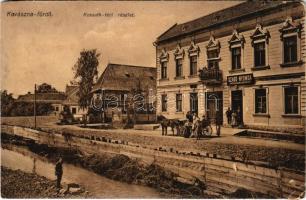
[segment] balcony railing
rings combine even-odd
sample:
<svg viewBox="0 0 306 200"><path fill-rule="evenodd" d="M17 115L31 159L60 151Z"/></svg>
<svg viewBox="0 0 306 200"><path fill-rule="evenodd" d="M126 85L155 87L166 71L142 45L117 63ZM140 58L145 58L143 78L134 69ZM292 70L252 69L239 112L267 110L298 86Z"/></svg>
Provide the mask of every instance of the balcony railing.
<svg viewBox="0 0 306 200"><path fill-rule="evenodd" d="M214 68L213 69L209 69L205 67L198 72L200 72L199 75L200 79L204 84L211 85L215 85L222 84L222 71L218 69Z"/></svg>

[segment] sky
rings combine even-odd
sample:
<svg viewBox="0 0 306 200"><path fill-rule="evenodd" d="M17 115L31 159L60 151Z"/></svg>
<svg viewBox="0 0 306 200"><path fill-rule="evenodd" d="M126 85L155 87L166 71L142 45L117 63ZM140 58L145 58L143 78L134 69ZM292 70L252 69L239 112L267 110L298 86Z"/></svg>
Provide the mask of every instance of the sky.
<svg viewBox="0 0 306 200"><path fill-rule="evenodd" d="M29 91L33 92L34 84L48 83L63 92L66 86L73 78L72 68L79 56L80 51L84 49L96 49L100 54L98 70L100 75L108 63L115 63L155 67L155 48L153 44L156 38L176 23L182 23L237 4L240 1L152 1L148 2L114 1L110 2L104 1L99 2L95 1L59 1L55 2L47 1L29 1L25 2L7 2L1 3L1 90L6 89L16 97ZM36 13L40 11L46 13L52 13L52 17L21 17L11 16L9 12L13 13L20 12ZM102 16L92 17L84 16L84 13L113 13L113 16ZM117 13L132 13L135 17L119 17Z"/></svg>

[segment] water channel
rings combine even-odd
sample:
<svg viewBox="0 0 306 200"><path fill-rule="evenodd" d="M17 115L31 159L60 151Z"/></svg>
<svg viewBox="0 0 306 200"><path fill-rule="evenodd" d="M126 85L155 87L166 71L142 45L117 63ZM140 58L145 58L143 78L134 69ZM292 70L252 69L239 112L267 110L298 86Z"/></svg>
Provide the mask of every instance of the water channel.
<svg viewBox="0 0 306 200"><path fill-rule="evenodd" d="M69 164L64 163L63 168L64 172L62 181L65 183L76 183L84 186L86 190L90 192L90 196L98 198L159 198L160 196L159 192L154 189L148 187L130 184L112 180L94 173L88 170ZM51 180L55 180L54 169L54 164L50 162L46 159L33 153L28 150L24 148L18 147L13 146L11 150L1 148L1 165L9 168L15 170L19 169L20 170L31 173L33 172L41 176L43 176Z"/></svg>

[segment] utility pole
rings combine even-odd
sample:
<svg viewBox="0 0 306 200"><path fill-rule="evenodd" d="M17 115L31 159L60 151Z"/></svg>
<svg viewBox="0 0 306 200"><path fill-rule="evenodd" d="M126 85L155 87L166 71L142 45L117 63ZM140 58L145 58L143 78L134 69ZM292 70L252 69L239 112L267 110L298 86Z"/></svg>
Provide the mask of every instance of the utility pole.
<svg viewBox="0 0 306 200"><path fill-rule="evenodd" d="M36 130L37 125L36 120L36 85L35 83L34 90L34 127Z"/></svg>

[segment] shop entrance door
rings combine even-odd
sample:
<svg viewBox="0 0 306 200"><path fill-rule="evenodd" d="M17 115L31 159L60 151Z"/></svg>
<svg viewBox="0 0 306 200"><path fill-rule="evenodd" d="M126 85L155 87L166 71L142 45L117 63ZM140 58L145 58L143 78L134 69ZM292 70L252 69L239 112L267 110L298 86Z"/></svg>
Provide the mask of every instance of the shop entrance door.
<svg viewBox="0 0 306 200"><path fill-rule="evenodd" d="M223 113L222 115L223 109L223 93L221 92L207 92L206 95L206 104L207 116L210 121L214 123L216 119L217 111L220 115L220 117L223 117ZM223 119L222 120L223 122Z"/></svg>
<svg viewBox="0 0 306 200"><path fill-rule="evenodd" d="M241 115L241 120L243 123L243 100L242 91L240 90L235 90L237 91L232 91L231 95L232 101L232 111L238 111L236 110L240 109Z"/></svg>

